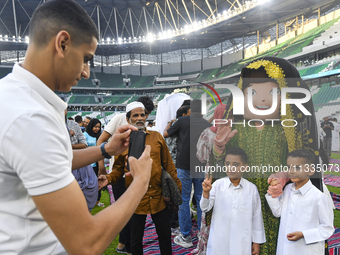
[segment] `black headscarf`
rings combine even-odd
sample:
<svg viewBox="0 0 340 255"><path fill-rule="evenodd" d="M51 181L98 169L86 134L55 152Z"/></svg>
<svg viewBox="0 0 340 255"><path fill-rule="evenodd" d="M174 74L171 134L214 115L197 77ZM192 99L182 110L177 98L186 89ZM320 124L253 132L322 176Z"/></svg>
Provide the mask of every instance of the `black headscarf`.
<svg viewBox="0 0 340 255"><path fill-rule="evenodd" d="M281 117L281 121L288 119L293 119L298 123L296 127L283 128L288 144L288 151L290 152L297 149L306 149L312 151L315 156L315 165L320 163L319 151L319 142L314 108L312 100L312 99L302 105L313 115L309 116L304 115L295 105L287 105L287 112L285 116L280 115ZM307 89L309 92L309 87L301 78L297 69L287 60L275 57L264 57L255 60L246 65L242 70L240 80L237 86L242 90L250 84L248 79L251 73L264 71L267 75L269 80L272 80L278 84L280 90L284 87L291 87ZM322 190L322 173L317 171L312 176L311 180L315 186ZM305 96L300 93L289 93L287 98L292 99L304 98ZM232 100L228 100L230 104L227 105L225 116L232 117Z"/></svg>
<svg viewBox="0 0 340 255"><path fill-rule="evenodd" d="M86 128L86 132L92 137L95 137L97 141L98 139L101 134L101 124L100 120L99 120L95 118L91 119L91 120ZM99 122L100 124L100 129L98 133L94 133L93 130L93 129Z"/></svg>

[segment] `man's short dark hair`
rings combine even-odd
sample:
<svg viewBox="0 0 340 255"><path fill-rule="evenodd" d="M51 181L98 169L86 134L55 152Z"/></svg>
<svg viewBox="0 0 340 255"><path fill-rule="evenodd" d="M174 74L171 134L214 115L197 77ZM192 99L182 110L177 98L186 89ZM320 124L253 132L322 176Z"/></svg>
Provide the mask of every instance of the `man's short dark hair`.
<svg viewBox="0 0 340 255"><path fill-rule="evenodd" d="M226 156L229 155L235 155L240 157L242 162L245 164L247 164L247 156L246 152L242 149L237 147L233 148L232 148L228 150L227 149Z"/></svg>
<svg viewBox="0 0 340 255"><path fill-rule="evenodd" d="M73 117L68 117L68 120L74 121Z"/></svg>
<svg viewBox="0 0 340 255"><path fill-rule="evenodd" d="M78 116L75 116L75 122L80 123L82 123L83 119L82 118L80 115L76 115Z"/></svg>
<svg viewBox="0 0 340 255"><path fill-rule="evenodd" d="M141 102L144 105L146 112L151 113L154 109L155 107L152 100L149 96L143 96L139 98L138 97L137 102Z"/></svg>
<svg viewBox="0 0 340 255"><path fill-rule="evenodd" d="M91 121L93 119L91 117L87 116L84 118L87 119Z"/></svg>
<svg viewBox="0 0 340 255"><path fill-rule="evenodd" d="M79 4L72 0L53 0L43 4L36 9L33 15L30 23L29 32L30 41L39 47L47 45L50 40L62 30L67 31L70 35L72 41L76 45L80 45L86 43L90 44L94 36L98 41L99 37L98 32L95 24L86 12Z"/></svg>
<svg viewBox="0 0 340 255"><path fill-rule="evenodd" d="M297 149L299 150L295 150L289 153L288 152L287 158L290 157L297 157L305 159L306 164L314 164L314 160L315 158L314 153L306 149Z"/></svg>
<svg viewBox="0 0 340 255"><path fill-rule="evenodd" d="M190 109L190 106L189 105L185 105L183 106L182 106L177 110L176 115L176 119L183 116L183 114L187 114Z"/></svg>

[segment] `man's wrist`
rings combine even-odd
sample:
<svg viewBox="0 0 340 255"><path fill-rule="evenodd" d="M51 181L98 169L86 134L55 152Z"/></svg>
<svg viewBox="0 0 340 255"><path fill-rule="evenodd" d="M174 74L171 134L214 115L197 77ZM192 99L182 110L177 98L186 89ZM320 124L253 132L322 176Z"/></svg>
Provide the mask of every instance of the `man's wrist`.
<svg viewBox="0 0 340 255"><path fill-rule="evenodd" d="M106 158L110 159L111 157L110 153L109 155L107 148L108 150L107 142L105 142L100 145L101 152L104 157L105 158Z"/></svg>

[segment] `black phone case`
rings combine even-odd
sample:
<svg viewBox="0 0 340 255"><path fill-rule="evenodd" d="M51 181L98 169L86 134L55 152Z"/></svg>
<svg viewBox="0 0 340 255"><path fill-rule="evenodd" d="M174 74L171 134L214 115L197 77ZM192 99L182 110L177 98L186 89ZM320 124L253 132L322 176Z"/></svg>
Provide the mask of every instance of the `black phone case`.
<svg viewBox="0 0 340 255"><path fill-rule="evenodd" d="M146 134L144 131L131 131L130 137L129 148L128 157L131 156L132 156L138 159L142 154L145 148L145 144ZM127 169L130 170L129 166L129 162L127 160Z"/></svg>

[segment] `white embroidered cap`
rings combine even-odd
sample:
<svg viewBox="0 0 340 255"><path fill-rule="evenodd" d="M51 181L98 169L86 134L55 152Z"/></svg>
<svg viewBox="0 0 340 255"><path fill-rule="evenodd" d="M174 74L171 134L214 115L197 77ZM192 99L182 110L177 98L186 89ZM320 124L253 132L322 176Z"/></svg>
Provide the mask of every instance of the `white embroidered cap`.
<svg viewBox="0 0 340 255"><path fill-rule="evenodd" d="M127 113L131 111L133 109L137 108L141 108L145 109L144 105L140 102L133 102L129 104L126 106L126 111Z"/></svg>

